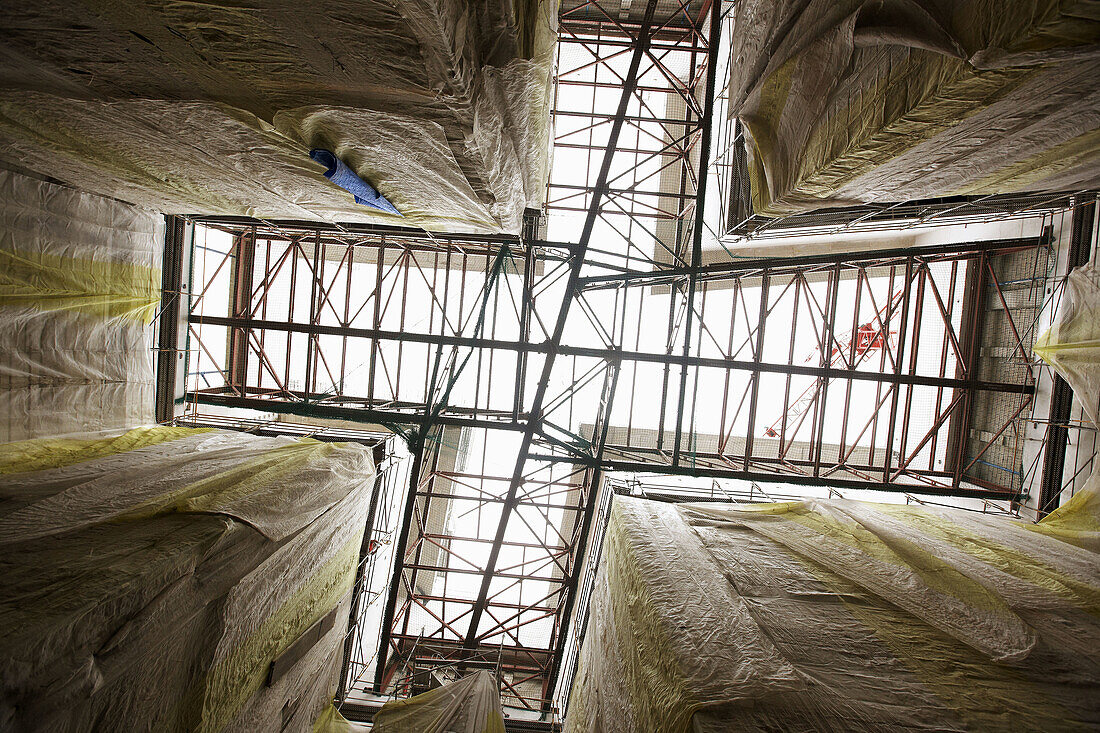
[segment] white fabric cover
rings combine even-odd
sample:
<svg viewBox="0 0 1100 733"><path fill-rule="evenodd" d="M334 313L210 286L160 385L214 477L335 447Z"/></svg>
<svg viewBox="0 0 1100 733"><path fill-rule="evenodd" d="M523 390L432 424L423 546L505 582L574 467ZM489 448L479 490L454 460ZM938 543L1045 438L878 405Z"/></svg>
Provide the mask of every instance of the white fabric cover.
<svg viewBox="0 0 1100 733"><path fill-rule="evenodd" d="M1093 265L1087 265L1071 271L1066 278L1061 308L1052 327L1037 338L1034 350L1068 381L1089 419L1100 428L1100 269Z"/></svg>
<svg viewBox="0 0 1100 733"><path fill-rule="evenodd" d="M1093 263L1071 271L1067 277L1060 310L1053 325L1036 339L1034 351L1050 364L1070 385L1087 418L1100 431L1100 271ZM1091 549L1100 553L1100 462L1094 454L1092 472L1084 486L1068 501L1043 520L1044 524L1063 533L1073 541L1080 542L1092 537Z"/></svg>
<svg viewBox="0 0 1100 733"><path fill-rule="evenodd" d="M742 0L735 5L729 112L741 119L747 130L754 211L761 215L776 216L830 206L1029 191L1071 191L1100 186L1100 3L1090 0Z"/></svg>
<svg viewBox="0 0 1100 733"><path fill-rule="evenodd" d="M499 684L493 674L485 670L481 670L414 697L387 702L374 716L372 730L376 733L402 733L412 731L419 733L505 733L499 691Z"/></svg>

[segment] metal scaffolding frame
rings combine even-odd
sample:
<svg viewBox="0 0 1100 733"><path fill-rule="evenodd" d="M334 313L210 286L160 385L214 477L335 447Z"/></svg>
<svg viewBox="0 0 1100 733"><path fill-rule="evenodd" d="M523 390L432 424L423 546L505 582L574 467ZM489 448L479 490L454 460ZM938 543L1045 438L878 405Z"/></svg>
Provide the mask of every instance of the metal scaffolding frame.
<svg viewBox="0 0 1100 733"><path fill-rule="evenodd" d="M603 477L612 471L683 475L1008 500L1019 498L1019 483L993 481L975 467L1013 430L1035 391L1029 367L1009 377L981 368L982 306L1003 303L1010 359L1028 365L1035 333L1010 308L1028 287L1003 277L1011 258L1047 256L1049 236L936 247L704 264L705 207L712 148L722 4L698 0L635 2L626 16L597 2L566 3L561 21L562 66L558 80L556 150L582 155L598 167L558 158L549 183L548 234L538 212L529 212L522 236L437 234L395 227L197 217L187 334L187 410L238 409L383 425L403 436L410 447L410 474L371 687L377 694L392 694L416 669L473 667L493 659L506 704L545 713L552 709ZM991 403L992 426L969 424L973 404ZM858 349L848 333L869 329L875 349ZM805 407L787 420L788 406L802 393Z"/></svg>
<svg viewBox="0 0 1100 733"><path fill-rule="evenodd" d="M908 202L827 208L779 217L765 217L747 213L739 222L733 208L728 212L731 224L724 233L726 237L763 240L812 235L834 235L867 231L884 232L934 226L955 226L973 223L985 223L1034 217L1068 208L1083 197L1095 192L1084 190L1078 192L1002 194L991 194L979 196L961 196ZM726 183L735 192L746 191L748 178L738 183ZM744 154L730 151L729 160L744 161ZM731 162L725 171L731 179L735 163Z"/></svg>

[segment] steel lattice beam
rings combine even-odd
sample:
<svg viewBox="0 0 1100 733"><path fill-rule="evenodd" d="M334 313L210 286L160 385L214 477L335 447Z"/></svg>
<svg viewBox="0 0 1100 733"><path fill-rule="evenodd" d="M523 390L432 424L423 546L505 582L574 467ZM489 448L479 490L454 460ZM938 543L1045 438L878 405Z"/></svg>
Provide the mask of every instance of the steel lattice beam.
<svg viewBox="0 0 1100 733"><path fill-rule="evenodd" d="M674 2L676 23L655 19L655 1L626 22L594 2L561 22L561 45L582 58L558 78L560 150L589 155L593 171L568 168L550 177L550 215L581 211L575 233L542 237L533 218L520 236L432 234L396 227L257 221L222 216L197 222L235 238L228 251L198 248L190 326L189 404L388 425L407 438L416 462L384 615L375 681L379 693L407 683L406 666L501 663L503 693L516 704L545 709L562 673L565 643L602 482L609 472L637 472L976 497L1013 497L1017 488L974 476L973 467L993 442L1012 429L1035 389L1030 378L992 378L979 370L980 308L991 303L1005 311L1014 359L1028 352L1029 324L1012 318L1018 295L996 269L1010 257L1048 248L1049 236L923 248L706 263L704 214L721 24L720 3ZM975 446L971 407L995 399L1005 404L1002 429ZM848 336L867 325L880 345L859 351ZM566 89L592 94L590 109L581 109ZM797 414L778 413L802 394Z"/></svg>
<svg viewBox="0 0 1100 733"><path fill-rule="evenodd" d="M586 253L606 189L614 154L630 100L634 94L641 62L649 42L657 0L649 0L643 22L636 38L629 69L623 83L618 112L612 126L578 246L574 249L565 292L549 344L549 348L532 402L532 418L524 432L515 469L512 476L489 556L486 562L481 586L473 608L464 646L470 650L477 645L481 619L485 611L491 584L506 530L522 484L531 446L539 425L552 371L570 310Z"/></svg>

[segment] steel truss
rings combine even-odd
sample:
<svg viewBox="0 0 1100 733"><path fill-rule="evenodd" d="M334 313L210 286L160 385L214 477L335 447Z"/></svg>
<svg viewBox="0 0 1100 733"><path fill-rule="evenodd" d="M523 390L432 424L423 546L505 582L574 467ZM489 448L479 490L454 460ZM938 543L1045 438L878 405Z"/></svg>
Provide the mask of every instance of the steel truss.
<svg viewBox="0 0 1100 733"><path fill-rule="evenodd" d="M602 477L609 472L645 472L1001 499L1017 498L1019 486L995 481L975 469L1012 430L1034 391L1028 368L1011 378L982 370L982 308L1003 301L1012 358L1030 362L1032 325L1012 320L1021 285L1000 276L1009 258L1046 253L1046 238L963 244L940 248L703 264L704 221L721 22L720 3L649 1L620 16L621 3L572 2L563 12L560 43L567 48L558 84L556 153L570 150L600 163L592 168L558 157L551 177L548 237L532 214L522 237L433 234L398 228L206 218L196 240L189 328L188 404L387 425L405 437L411 450L410 481L372 682L375 693L391 693L426 668L462 669L493 661L506 704L544 712L552 706ZM882 348L858 352L851 338L835 359L843 334L869 322ZM972 406L995 397L1000 430L967 424ZM812 395L796 420L779 420L778 437L763 435L799 393ZM576 89L590 95L581 110Z"/></svg>

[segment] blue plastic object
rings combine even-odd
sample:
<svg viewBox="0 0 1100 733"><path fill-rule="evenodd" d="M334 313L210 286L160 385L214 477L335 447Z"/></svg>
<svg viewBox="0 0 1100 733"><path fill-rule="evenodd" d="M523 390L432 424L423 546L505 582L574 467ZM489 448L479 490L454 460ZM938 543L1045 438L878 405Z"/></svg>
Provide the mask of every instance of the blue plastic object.
<svg viewBox="0 0 1100 733"><path fill-rule="evenodd" d="M332 152L325 149L314 149L309 152L311 158L327 168L324 175L335 184L353 194L356 203L400 216L404 216L383 196L369 183L363 180Z"/></svg>

